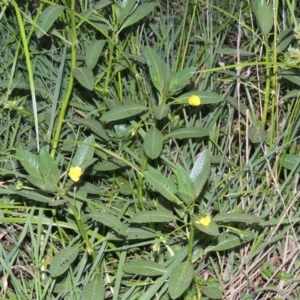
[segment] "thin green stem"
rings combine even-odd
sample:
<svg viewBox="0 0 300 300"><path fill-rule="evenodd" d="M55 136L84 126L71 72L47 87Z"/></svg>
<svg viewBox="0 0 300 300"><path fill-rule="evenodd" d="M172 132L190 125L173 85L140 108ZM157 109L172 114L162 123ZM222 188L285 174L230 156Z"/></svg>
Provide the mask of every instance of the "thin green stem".
<svg viewBox="0 0 300 300"><path fill-rule="evenodd" d="M191 222L189 228L189 233L188 250L188 261L189 259L190 263L194 263L192 262L193 256L193 252L194 236L194 231L195 231L193 222Z"/></svg>
<svg viewBox="0 0 300 300"><path fill-rule="evenodd" d="M269 106L270 93L271 81L270 74L271 76L271 70L268 66L266 69L266 83L264 95L264 103L263 110L262 123L263 127L266 125L268 112ZM270 49L268 43L267 45L267 41L265 41L266 49L266 62L269 62Z"/></svg>
<svg viewBox="0 0 300 300"><path fill-rule="evenodd" d="M148 164L148 158L146 154L144 154L144 159L143 157L142 165L141 174L139 174L138 183L138 198L140 206L143 209L141 210L145 210L143 194L143 184L144 176L142 175L146 169L146 168Z"/></svg>
<svg viewBox="0 0 300 300"><path fill-rule="evenodd" d="M271 118L270 135L269 144L271 145L273 144L276 133L274 132L278 129L277 118L278 113L277 106L278 85L277 74L277 22L279 2L278 0L275 1L274 18L274 23L273 52L272 61L273 65L272 78L272 97Z"/></svg>
<svg viewBox="0 0 300 300"><path fill-rule="evenodd" d="M181 71L184 67L184 66L186 59L187 52L190 45L190 40L192 32L194 21L196 13L197 6L195 4L193 7L193 11L191 19L189 23L190 23L189 29L185 44L183 53L184 54L180 55L181 63L180 69Z"/></svg>
<svg viewBox="0 0 300 300"><path fill-rule="evenodd" d="M71 24L71 42L72 40L71 47L71 71L69 80L68 87L65 97L62 102L60 113L58 119L57 125L55 130L55 134L54 138L52 142L51 157L55 157L62 128L62 127L64 120L68 107L68 106L71 96L73 90L74 78L72 71L76 66L76 50L77 36L76 32L75 13L74 14L75 8L75 0L72 0L71 5L71 9L69 13L70 14Z"/></svg>
<svg viewBox="0 0 300 300"><path fill-rule="evenodd" d="M34 120L36 135L36 137L37 149L39 153L39 131L37 113L37 105L35 92L34 77L29 50L28 40L26 36L25 29L25 27L21 14L18 4L13 0L12 3L14 7L16 14L18 22L20 32L23 45L23 48L25 56L27 68L29 82L31 94L32 102L32 107L34 116Z"/></svg>
<svg viewBox="0 0 300 300"><path fill-rule="evenodd" d="M184 17L183 18L181 31L180 40L178 48L178 53L182 52L181 51L184 38L185 29L185 25L187 21L188 9L189 4L189 0L186 1ZM177 55L177 57L175 67L175 71L177 71L179 67L179 64L182 58L182 56L181 55Z"/></svg>

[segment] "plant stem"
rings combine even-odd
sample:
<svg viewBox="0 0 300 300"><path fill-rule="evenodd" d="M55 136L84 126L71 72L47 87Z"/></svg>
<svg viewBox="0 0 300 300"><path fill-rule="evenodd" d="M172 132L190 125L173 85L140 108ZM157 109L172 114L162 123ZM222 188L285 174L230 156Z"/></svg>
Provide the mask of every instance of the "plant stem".
<svg viewBox="0 0 300 300"><path fill-rule="evenodd" d="M192 265L193 262L192 261L193 248L194 240L194 225L192 221L190 224L190 227L189 239L188 246L188 259Z"/></svg>
<svg viewBox="0 0 300 300"><path fill-rule="evenodd" d="M67 91L65 97L62 102L61 108L57 124L55 131L55 135L52 142L51 152L51 156L54 157L56 153L59 139L61 132L62 127L68 106L71 96L73 88L74 82L74 77L72 72L73 70L76 66L76 50L77 36L76 32L75 13L74 14L75 8L75 0L72 0L71 3L70 17L71 21L71 42L72 40L71 47L71 70L69 82Z"/></svg>

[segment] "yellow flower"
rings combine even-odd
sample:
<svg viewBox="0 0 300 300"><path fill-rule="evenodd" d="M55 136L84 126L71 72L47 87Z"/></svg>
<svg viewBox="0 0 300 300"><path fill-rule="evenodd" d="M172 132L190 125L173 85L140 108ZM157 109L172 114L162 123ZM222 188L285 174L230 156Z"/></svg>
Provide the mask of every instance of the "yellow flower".
<svg viewBox="0 0 300 300"><path fill-rule="evenodd" d="M211 217L209 216L205 216L207 217L201 218L195 222L197 223L195 224L199 224L204 226L208 226L211 222Z"/></svg>
<svg viewBox="0 0 300 300"><path fill-rule="evenodd" d="M80 177L83 173L81 168L78 166L74 167L71 167L68 174L72 180L72 181L77 182L79 181Z"/></svg>
<svg viewBox="0 0 300 300"><path fill-rule="evenodd" d="M21 182L17 182L16 186L15 186L17 190L19 190L23 189L23 183Z"/></svg>
<svg viewBox="0 0 300 300"><path fill-rule="evenodd" d="M199 106L201 104L201 100L199 96L195 95L191 95L193 96L190 96L188 100L188 104L192 106Z"/></svg>

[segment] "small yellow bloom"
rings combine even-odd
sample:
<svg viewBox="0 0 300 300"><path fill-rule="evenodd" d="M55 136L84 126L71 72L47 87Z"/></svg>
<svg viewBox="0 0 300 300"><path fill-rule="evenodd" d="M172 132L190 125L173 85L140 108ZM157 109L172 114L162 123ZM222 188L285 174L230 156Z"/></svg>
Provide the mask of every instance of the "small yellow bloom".
<svg viewBox="0 0 300 300"><path fill-rule="evenodd" d="M131 136L135 136L137 131L135 130L137 129L133 129L131 132Z"/></svg>
<svg viewBox="0 0 300 300"><path fill-rule="evenodd" d="M197 223L195 224L199 224L204 226L208 226L211 222L211 217L209 216L205 216L207 217L201 218L195 222Z"/></svg>
<svg viewBox="0 0 300 300"><path fill-rule="evenodd" d="M192 106L199 106L201 104L201 100L199 96L195 95L192 95L188 100L188 104Z"/></svg>
<svg viewBox="0 0 300 300"><path fill-rule="evenodd" d="M16 186L15 186L17 190L19 190L23 189L23 183L21 182L17 182Z"/></svg>
<svg viewBox="0 0 300 300"><path fill-rule="evenodd" d="M71 167L68 174L72 180L72 181L77 182L79 181L80 177L83 173L81 168L78 166L74 167Z"/></svg>

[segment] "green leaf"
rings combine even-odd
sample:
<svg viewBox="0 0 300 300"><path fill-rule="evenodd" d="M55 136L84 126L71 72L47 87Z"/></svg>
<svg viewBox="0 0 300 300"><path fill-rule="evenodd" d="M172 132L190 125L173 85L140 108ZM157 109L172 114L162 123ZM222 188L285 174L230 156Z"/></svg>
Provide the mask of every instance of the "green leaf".
<svg viewBox="0 0 300 300"><path fill-rule="evenodd" d="M198 197L202 190L209 176L210 172L210 159L209 152L206 150L200 154L195 163L191 171L190 176L191 179L193 183L193 188L195 200Z"/></svg>
<svg viewBox="0 0 300 300"><path fill-rule="evenodd" d="M183 193L179 192L176 193L176 194L180 200L186 204L188 206L190 206L194 201L195 200L193 196Z"/></svg>
<svg viewBox="0 0 300 300"><path fill-rule="evenodd" d="M155 238L156 234L156 233L152 228L144 227L146 226L141 226L137 224L130 224L130 226L126 231L127 235L126 239L129 240L140 240L151 239Z"/></svg>
<svg viewBox="0 0 300 300"><path fill-rule="evenodd" d="M89 70L93 70L93 69L96 65L102 52L104 46L106 42L106 40L94 40L91 44L87 46L86 57L86 63L87 67Z"/></svg>
<svg viewBox="0 0 300 300"><path fill-rule="evenodd" d="M94 133L103 139L103 140L108 141L109 139L102 125L99 121L93 119L87 118L78 118L80 119L72 120L73 123L81 124L92 130L93 132Z"/></svg>
<svg viewBox="0 0 300 300"><path fill-rule="evenodd" d="M130 220L131 223L152 223L169 222L173 221L178 219L178 218L168 211L164 210L160 210L162 211L141 211L139 212L132 218Z"/></svg>
<svg viewBox="0 0 300 300"><path fill-rule="evenodd" d="M102 123L103 122L108 122L125 119L129 118L138 114L148 109L144 106L134 102L131 103L127 103L121 106L118 106L113 108L109 111L103 114L101 118Z"/></svg>
<svg viewBox="0 0 300 300"><path fill-rule="evenodd" d="M156 159L160 155L163 148L163 137L162 133L157 129L158 128L152 127L146 134L144 138L143 148L147 156L152 159Z"/></svg>
<svg viewBox="0 0 300 300"><path fill-rule="evenodd" d="M184 127L186 128L177 129L166 135L165 134L165 139L172 138L178 139L193 138L198 138L205 137L209 135L209 131L208 130L195 127Z"/></svg>
<svg viewBox="0 0 300 300"><path fill-rule="evenodd" d="M79 253L79 248L77 247L68 247L63 249L60 252L54 256L51 262L50 267L50 275L53 277L57 277L61 275L66 272L77 257Z"/></svg>
<svg viewBox="0 0 300 300"><path fill-rule="evenodd" d="M252 3L253 10L255 14L257 22L258 22L259 26L264 37L266 39L272 28L274 23L272 9L271 5L268 5L265 0L254 0Z"/></svg>
<svg viewBox="0 0 300 300"><path fill-rule="evenodd" d="M141 5L133 12L133 13L129 15L122 25L120 31L127 27L128 27L136 23L142 19L152 11L153 11L156 5L155 3L145 3ZM137 2L135 1L134 1L135 3Z"/></svg>
<svg viewBox="0 0 300 300"><path fill-rule="evenodd" d="M87 137L78 148L73 158L72 163L71 165L74 167L78 166L80 167L87 161L92 160L94 155L95 149L95 143L94 136L92 135L88 137Z"/></svg>
<svg viewBox="0 0 300 300"><path fill-rule="evenodd" d="M206 233L208 235L214 236L218 236L220 234L219 231L218 226L214 220L211 220L210 224L207 226L201 225L203 224L194 223L195 227L202 232Z"/></svg>
<svg viewBox="0 0 300 300"><path fill-rule="evenodd" d="M178 72L172 73L171 76L169 86L169 95L175 94L176 93L183 89L189 82L191 78L194 74L197 69L198 68L192 67L190 67Z"/></svg>
<svg viewBox="0 0 300 300"><path fill-rule="evenodd" d="M268 134L261 126L256 126L254 125L250 127L248 132L249 134L249 138L252 143L261 143L267 138Z"/></svg>
<svg viewBox="0 0 300 300"><path fill-rule="evenodd" d="M263 222L263 219L260 218L253 215L242 213L226 213L224 214L220 214L215 216L213 219L216 222L225 222L223 223L232 222L239 222L251 224L254 223L258 223Z"/></svg>
<svg viewBox="0 0 300 300"><path fill-rule="evenodd" d="M47 190L45 180L40 177L41 178L37 178L30 175L27 175L26 178L32 185L39 188L40 190L45 191Z"/></svg>
<svg viewBox="0 0 300 300"><path fill-rule="evenodd" d="M27 190L23 189L23 190L16 191L13 193L29 199L32 200L39 202L45 203L49 203L53 201L53 198L50 197L40 192L35 192L31 190Z"/></svg>
<svg viewBox="0 0 300 300"><path fill-rule="evenodd" d="M176 168L175 172L177 180L178 188L179 193L187 194L188 195L194 199L194 196L192 184L192 180L191 180L189 172L183 167L181 165L177 165Z"/></svg>
<svg viewBox="0 0 300 300"><path fill-rule="evenodd" d="M193 267L193 265L188 261L186 261L177 266L173 271L170 276L168 287L169 291L169 293L172 299L177 299L187 290L191 283L195 274Z"/></svg>
<svg viewBox="0 0 300 300"><path fill-rule="evenodd" d="M283 161L283 167L288 170L292 171L296 166L296 172L300 172L300 156L295 154L286 154Z"/></svg>
<svg viewBox="0 0 300 300"><path fill-rule="evenodd" d="M94 88L94 76L92 70L88 68L81 67L79 68L74 68L73 70L73 74L74 76L81 85L87 89L92 91Z"/></svg>
<svg viewBox="0 0 300 300"><path fill-rule="evenodd" d="M126 236L126 225L121 222L120 221L118 218L110 214L110 213L97 212L95 213L86 215L87 218L91 218L96 221L101 223L120 234L124 236Z"/></svg>
<svg viewBox="0 0 300 300"><path fill-rule="evenodd" d="M150 171L146 171L144 175L146 179L160 194L164 196L167 200L175 202L180 202L178 198L175 195L177 191L176 186L173 180L169 179L164 176L158 171L154 169Z"/></svg>
<svg viewBox="0 0 300 300"><path fill-rule="evenodd" d="M127 166L127 164L121 160L116 158L111 158L113 159L108 160L98 163L93 168L93 170L99 171L103 171L103 172L107 171L111 171L119 169L123 167Z"/></svg>
<svg viewBox="0 0 300 300"><path fill-rule="evenodd" d="M215 243L214 241L214 245L209 246L206 248L206 252L219 251L223 251L231 249L246 243L250 241L255 238L255 233L249 230L242 231L243 235L242 238L234 234L227 232L222 233L222 234L217 237Z"/></svg>
<svg viewBox="0 0 300 300"><path fill-rule="evenodd" d="M144 276L159 276L163 275L166 271L164 267L156 262L147 260L134 260L132 261L124 264L123 269L123 271L129 274L139 275Z"/></svg>
<svg viewBox="0 0 300 300"><path fill-rule="evenodd" d="M245 116L247 116L247 110L249 110L249 109L245 104L241 103L239 103L237 99L233 97L229 96L227 98L226 96L226 101L231 105L237 110L238 110L238 112Z"/></svg>
<svg viewBox="0 0 300 300"><path fill-rule="evenodd" d="M39 170L39 160L37 156L29 152L19 148L17 149L16 150L16 154L20 161L20 162L28 174L32 176L32 177L39 178L42 180L42 178L41 174Z"/></svg>
<svg viewBox="0 0 300 300"><path fill-rule="evenodd" d="M118 25L121 25L127 17L131 14L132 14L133 10L134 9L136 4L136 0L127 0L125 1L116 1L115 4L115 11Z"/></svg>
<svg viewBox="0 0 300 300"><path fill-rule="evenodd" d="M188 99L193 95L197 96L199 97L201 101L200 105L205 104L213 104L218 103L223 101L222 97L216 93L215 92L199 91L193 91L184 94L177 98L176 99L176 103L181 104L188 104Z"/></svg>
<svg viewBox="0 0 300 300"><path fill-rule="evenodd" d="M148 46L147 45L144 49L146 61L149 68L150 76L153 84L160 94L164 94L163 93L165 89L168 85L169 77L169 73L168 66L152 48Z"/></svg>
<svg viewBox="0 0 300 300"><path fill-rule="evenodd" d="M98 276L95 277L95 278L84 287L82 291L82 295L81 300L104 300L105 298L105 289L103 280Z"/></svg>
<svg viewBox="0 0 300 300"><path fill-rule="evenodd" d="M210 299L221 299L223 298L223 294L221 290L219 285L218 284L214 284L214 285L205 286L201 287L201 292Z"/></svg>
<svg viewBox="0 0 300 300"><path fill-rule="evenodd" d="M51 27L57 19L62 13L64 11L65 7L60 5L52 5L43 10L43 11L40 15L39 20L37 24L36 30L35 30L37 38L41 38Z"/></svg>
<svg viewBox="0 0 300 300"><path fill-rule="evenodd" d="M278 53L283 52L291 43L294 38L294 33L293 28L288 28L279 33L278 37L277 38L277 49Z"/></svg>
<svg viewBox="0 0 300 300"><path fill-rule="evenodd" d="M39 161L40 171L42 175L45 180L51 180L56 185L59 181L60 176L60 172L58 167L51 155L49 154L45 148L43 148L40 153L39 157Z"/></svg>
<svg viewBox="0 0 300 300"><path fill-rule="evenodd" d="M299 86L300 86L300 73L299 69L289 69L291 70L286 70L278 73L282 76L280 77L290 81L295 84Z"/></svg>
<svg viewBox="0 0 300 300"><path fill-rule="evenodd" d="M156 119L161 120L165 117L166 117L170 110L170 106L167 104L161 104L163 105L156 106L154 107L153 112L154 115Z"/></svg>

